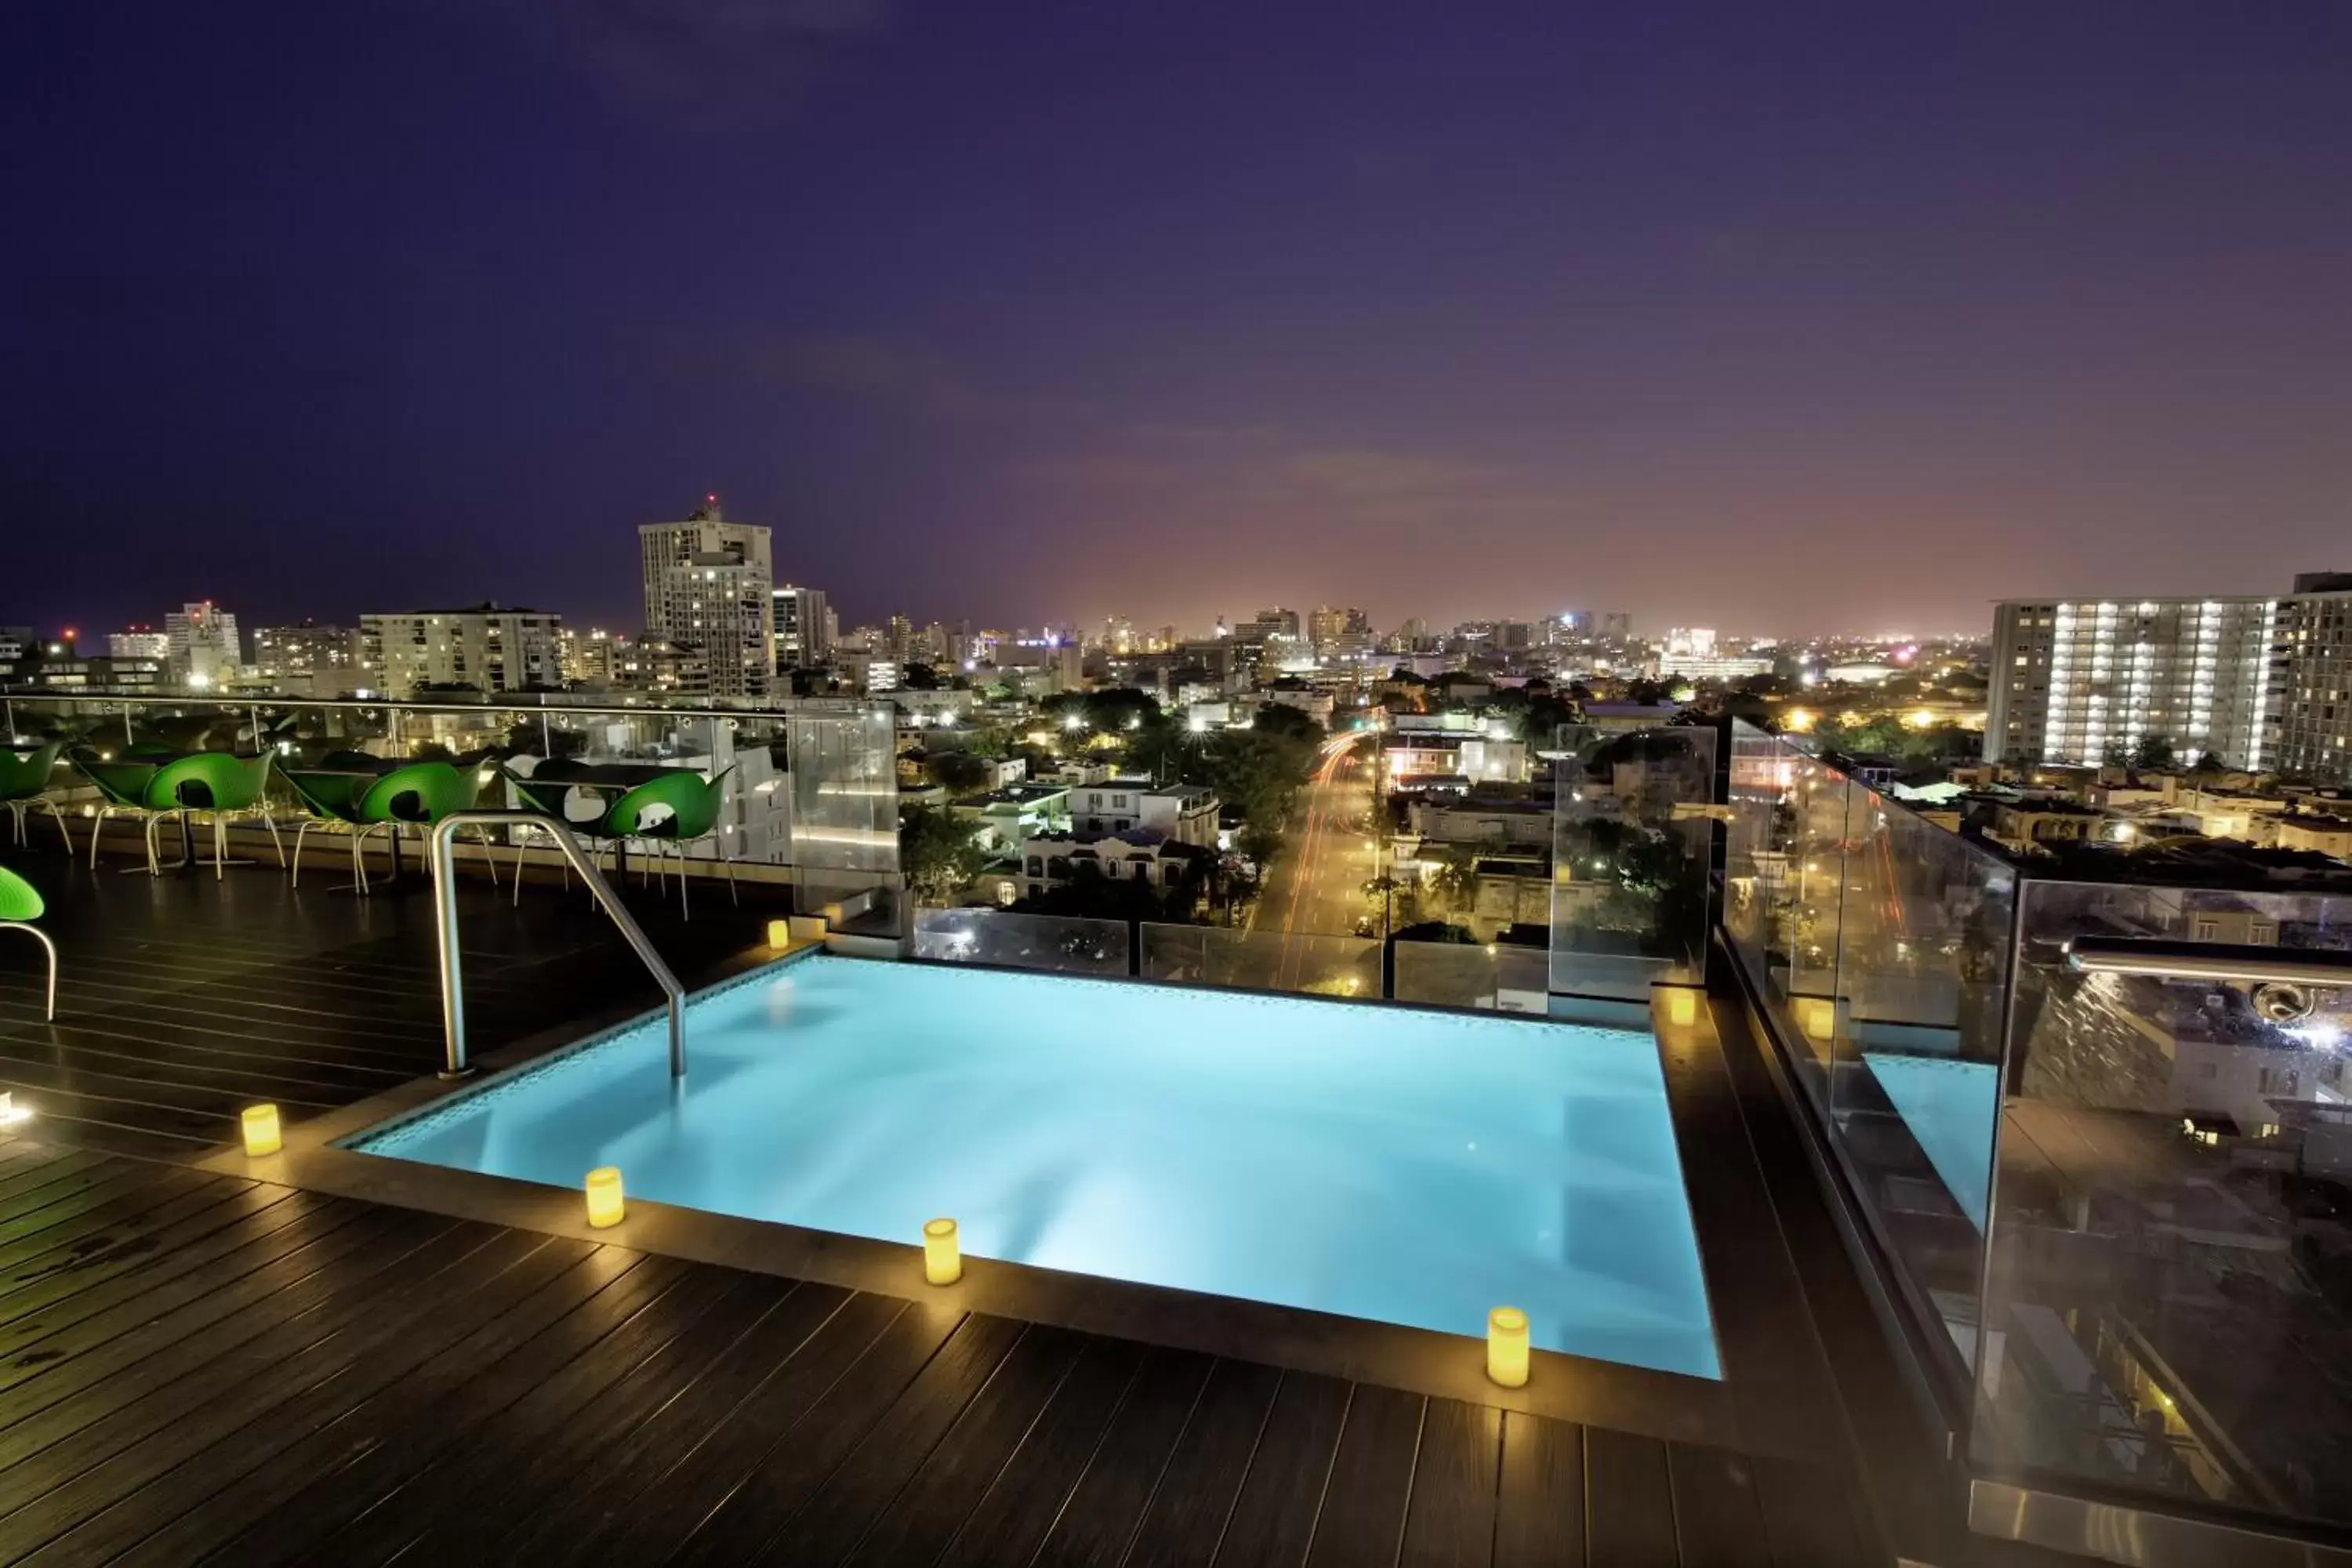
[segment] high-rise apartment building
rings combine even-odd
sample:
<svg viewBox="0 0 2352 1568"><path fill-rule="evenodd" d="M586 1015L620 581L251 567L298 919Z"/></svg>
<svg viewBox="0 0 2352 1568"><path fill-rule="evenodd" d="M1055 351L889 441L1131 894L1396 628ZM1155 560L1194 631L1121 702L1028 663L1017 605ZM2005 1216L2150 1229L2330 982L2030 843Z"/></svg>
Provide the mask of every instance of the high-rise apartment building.
<svg viewBox="0 0 2352 1568"><path fill-rule="evenodd" d="M833 617L824 591L786 584L772 588L772 621L775 672L782 674L795 668L820 666L831 651Z"/></svg>
<svg viewBox="0 0 2352 1568"><path fill-rule="evenodd" d="M2210 755L2235 768L2299 773L2329 783L2352 775L2352 574L2312 574L2297 578L2295 592L2274 596L2008 601L1997 606L1985 752L1988 759L2097 763L2161 737L2183 762Z"/></svg>
<svg viewBox="0 0 2352 1568"><path fill-rule="evenodd" d="M118 659L149 659L168 663L172 651L171 638L168 633L153 630L144 626L134 626L122 631L107 634L108 658Z"/></svg>
<svg viewBox="0 0 2352 1568"><path fill-rule="evenodd" d="M562 682L559 615L488 603L463 609L368 615L361 616L362 652L368 683L394 697L404 697L424 686L467 688L488 694L552 689Z"/></svg>
<svg viewBox="0 0 2352 1568"><path fill-rule="evenodd" d="M306 622L298 626L258 627L254 634L254 664L257 676L276 690L289 695L329 698L372 684L363 672L361 634L349 628Z"/></svg>
<svg viewBox="0 0 2352 1568"><path fill-rule="evenodd" d="M1326 605L1307 616L1307 638L1318 655L1336 652L1343 638L1370 638L1370 629L1368 617L1360 608L1334 608Z"/></svg>
<svg viewBox="0 0 2352 1568"><path fill-rule="evenodd" d="M217 688L236 677L243 659L236 617L210 601L185 604L181 610L167 614L164 621L169 650L167 670L172 683L194 689Z"/></svg>
<svg viewBox="0 0 2352 1568"><path fill-rule="evenodd" d="M683 521L644 524L639 529L646 636L682 648L698 648L707 665L709 695L738 698L764 697L772 690L776 660L771 531L766 527L725 521L714 495Z"/></svg>
<svg viewBox="0 0 2352 1568"><path fill-rule="evenodd" d="M2270 769L2327 783L2352 781L2352 573L2298 574L2294 593L2280 601L2273 629Z"/></svg>

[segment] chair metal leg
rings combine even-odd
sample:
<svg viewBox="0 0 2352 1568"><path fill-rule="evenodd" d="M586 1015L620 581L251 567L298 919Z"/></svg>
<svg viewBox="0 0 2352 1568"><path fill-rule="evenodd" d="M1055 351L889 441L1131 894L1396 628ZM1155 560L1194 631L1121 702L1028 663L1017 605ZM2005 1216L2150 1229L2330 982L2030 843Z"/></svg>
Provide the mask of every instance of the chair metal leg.
<svg viewBox="0 0 2352 1568"><path fill-rule="evenodd" d="M58 962L56 946L47 934L32 924L15 921L0 921L0 930L20 931L33 937L45 949L47 958L47 979L45 1019L53 1020L56 1013L56 993Z"/></svg>
<svg viewBox="0 0 2352 1568"><path fill-rule="evenodd" d="M298 889L303 844L309 828L314 823L314 819L307 817L299 824L291 869L290 886Z"/></svg>
<svg viewBox="0 0 2352 1568"><path fill-rule="evenodd" d="M287 868L288 863L284 844L272 815L265 809L260 814L260 818L270 834L282 869Z"/></svg>
<svg viewBox="0 0 2352 1568"><path fill-rule="evenodd" d="M13 826L12 842L21 847L25 837L24 817L25 801L11 800L4 803L9 810Z"/></svg>
<svg viewBox="0 0 2352 1568"><path fill-rule="evenodd" d="M487 826L477 826L475 835L486 850L485 859L493 883L494 891L499 885L496 858L496 846Z"/></svg>
<svg viewBox="0 0 2352 1568"><path fill-rule="evenodd" d="M43 796L26 804L29 808L47 808L58 827L69 859L75 851L65 816L55 801Z"/></svg>

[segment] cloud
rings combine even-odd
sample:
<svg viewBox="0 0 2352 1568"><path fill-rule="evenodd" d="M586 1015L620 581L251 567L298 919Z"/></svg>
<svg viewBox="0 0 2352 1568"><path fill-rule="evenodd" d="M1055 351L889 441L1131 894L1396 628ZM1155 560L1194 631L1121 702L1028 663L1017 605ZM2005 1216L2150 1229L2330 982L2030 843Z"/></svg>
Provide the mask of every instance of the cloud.
<svg viewBox="0 0 2352 1568"><path fill-rule="evenodd" d="M832 53L889 25L889 0L515 0L509 13L553 55L580 70L615 100L634 110L701 122L735 123L780 112L797 101L812 72Z"/></svg>

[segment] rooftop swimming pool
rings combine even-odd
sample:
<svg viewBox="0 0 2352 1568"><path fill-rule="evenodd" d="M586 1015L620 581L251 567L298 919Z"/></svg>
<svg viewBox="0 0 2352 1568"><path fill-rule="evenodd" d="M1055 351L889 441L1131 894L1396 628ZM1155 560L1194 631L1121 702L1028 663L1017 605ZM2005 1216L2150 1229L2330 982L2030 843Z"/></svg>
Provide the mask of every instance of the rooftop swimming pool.
<svg viewBox="0 0 2352 1568"><path fill-rule="evenodd" d="M790 962L693 1001L686 1019L690 1073L674 1097L658 1022L593 1042L353 1142L375 1154L575 1187L593 1166L620 1165L631 1197L913 1245L929 1216L955 1215L966 1254L1476 1336L1492 1305L1524 1306L1537 1347L1707 1378L1720 1373L1657 1050L1647 1033L1286 997L820 956Z"/></svg>

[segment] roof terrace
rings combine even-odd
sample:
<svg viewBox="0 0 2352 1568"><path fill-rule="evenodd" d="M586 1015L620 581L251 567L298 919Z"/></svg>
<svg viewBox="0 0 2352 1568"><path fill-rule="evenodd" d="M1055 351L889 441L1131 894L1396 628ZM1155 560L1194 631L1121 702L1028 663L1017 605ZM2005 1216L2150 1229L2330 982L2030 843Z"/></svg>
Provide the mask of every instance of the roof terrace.
<svg viewBox="0 0 2352 1568"><path fill-rule="evenodd" d="M825 815L890 777L846 731L782 736L794 859L734 862L664 852L658 815L608 827L620 902L689 991L684 1078L669 1078L645 1011L660 994L550 852L495 833L441 885L386 878L385 838L310 833L293 884L259 812L219 830L240 867L162 866L180 822L84 817L83 784L58 772L67 830L0 854L37 893L61 964L53 1019L37 945L0 940L0 1083L30 1115L0 1132L0 1552L11 1561L564 1560L610 1562L2042 1563L2058 1499L2097 1490L2143 1516L2210 1531L2218 1506L2322 1538L2341 1426L2325 1361L2332 1300L2298 1260L2325 1218L2328 1010L2223 981L2186 1014L2135 992L2163 982L2071 969L2056 942L2072 931L2196 934L2197 893L2036 882L1764 736L1677 731L1710 801L1559 810L1561 850L1628 864L1622 904L1580 898L1549 952L908 908L890 871L843 864L873 841ZM1346 1281L1479 1282L1520 1204L1556 1228L1514 1266L1545 1287L1524 1384L1436 1289L1364 1310L1328 1306ZM1714 1367L1675 1365L1616 1248L1658 1229L1635 1213L1685 1213ZM941 1172L968 1249L949 1284L929 1284L924 1237L845 1216L918 1170ZM446 1082L438 897L446 893L461 956L475 1082ZM600 1226L577 1184L592 1163L623 1169L626 1212ZM1218 1169L1256 1201L1201 1227L1195 1185ZM1465 1152L1377 1142L1391 1126L1475 1131ZM1299 1263L1297 1291L1184 1269ZM1989 1397L1997 1430L1954 1426L1968 1465L1942 1458L1934 1432ZM1662 1176L1624 1139L1649 1103L1665 1136ZM242 1111L275 1105L283 1147L247 1152ZM1301 1226L1289 1206L1331 1180L1364 1184ZM1099 1070L1146 1075L1151 1093L1084 1100ZM2290 949L2328 922L2298 905L2273 927ZM1169 1133L1188 1114L1215 1130L1208 1159ZM358 847L373 873L366 897L334 886ZM586 821L593 773L548 809ZM2015 1380L1984 1387L1990 1342ZM1598 1062L1634 1071L1594 1099ZM2163 1268L2159 1310L2132 1294ZM1695 914L1674 867L1699 868Z"/></svg>

